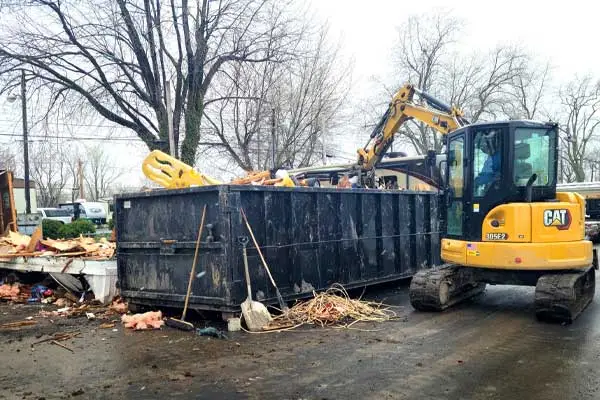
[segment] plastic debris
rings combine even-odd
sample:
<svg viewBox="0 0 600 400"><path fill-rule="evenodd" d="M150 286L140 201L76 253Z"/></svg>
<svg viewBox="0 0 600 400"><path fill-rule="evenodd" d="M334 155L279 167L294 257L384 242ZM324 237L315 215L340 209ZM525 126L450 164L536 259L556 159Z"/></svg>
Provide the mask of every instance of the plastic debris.
<svg viewBox="0 0 600 400"><path fill-rule="evenodd" d="M43 285L35 285L31 288L31 292L30 297L28 300L29 303L40 302L45 298L50 297L53 295L53 291L47 287Z"/></svg>
<svg viewBox="0 0 600 400"><path fill-rule="evenodd" d="M217 329L213 327L208 327L204 328L200 328L196 329L196 334L200 336L208 336L223 339L228 339L227 335L224 332Z"/></svg>

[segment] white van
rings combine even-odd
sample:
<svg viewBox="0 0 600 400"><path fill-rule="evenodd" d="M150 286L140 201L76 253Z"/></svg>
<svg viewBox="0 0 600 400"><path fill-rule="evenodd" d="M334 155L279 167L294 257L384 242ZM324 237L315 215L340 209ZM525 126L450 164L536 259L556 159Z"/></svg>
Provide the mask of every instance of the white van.
<svg viewBox="0 0 600 400"><path fill-rule="evenodd" d="M65 224L70 223L72 219L72 215L68 210L57 208L38 208L37 210L40 215L41 213L42 219L56 220Z"/></svg>
<svg viewBox="0 0 600 400"><path fill-rule="evenodd" d="M100 202L84 202L80 204L83 209L82 215L80 217L90 220L98 225L107 224L107 213L105 208L105 204Z"/></svg>
<svg viewBox="0 0 600 400"><path fill-rule="evenodd" d="M65 203L59 204L59 207L69 212L73 219L87 219L98 225L106 224L107 220L107 214L103 203L97 202L89 202L81 201L83 202Z"/></svg>

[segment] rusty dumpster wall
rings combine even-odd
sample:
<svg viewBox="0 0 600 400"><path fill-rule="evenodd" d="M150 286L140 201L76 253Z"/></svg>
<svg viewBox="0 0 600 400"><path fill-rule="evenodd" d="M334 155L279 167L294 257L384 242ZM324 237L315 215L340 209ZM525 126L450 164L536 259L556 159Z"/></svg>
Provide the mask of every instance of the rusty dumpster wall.
<svg viewBox="0 0 600 400"><path fill-rule="evenodd" d="M185 295L203 205L207 205L206 223L213 227L203 232L197 271L206 271L205 275L194 282L190 303L192 308L227 311L235 311L246 296L240 236L249 236L239 211L243 207L283 296L289 299L310 295L313 289L323 289L337 282L349 288L409 277L418 270L438 264L440 240L439 196L435 193L402 191L350 190L223 185L175 190L164 190L116 196L115 205L119 285L123 296L133 303L160 306L181 306ZM273 303L275 294L261 265L257 251L250 241L248 248L249 263L254 297Z"/></svg>

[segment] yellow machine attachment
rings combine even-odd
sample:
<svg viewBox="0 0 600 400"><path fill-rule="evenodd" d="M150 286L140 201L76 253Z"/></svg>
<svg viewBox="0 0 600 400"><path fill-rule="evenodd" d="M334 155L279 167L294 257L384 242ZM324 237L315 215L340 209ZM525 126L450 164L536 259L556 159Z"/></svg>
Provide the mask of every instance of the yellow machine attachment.
<svg viewBox="0 0 600 400"><path fill-rule="evenodd" d="M158 150L154 150L147 156L142 165L142 169L146 177L168 189L183 188L194 186L219 185L223 183L222 182L196 171L190 166L171 156Z"/></svg>
<svg viewBox="0 0 600 400"><path fill-rule="evenodd" d="M225 183L213 178L198 172L191 167L183 162L159 150L154 150L147 156L142 165L142 169L146 177L155 182L168 189L184 188L194 186L220 185ZM246 177L233 180L229 183L243 185L249 184L256 185L268 185L290 187L296 186L294 182L286 172L278 172L276 178L271 178L271 171L261 171L263 172L253 173Z"/></svg>

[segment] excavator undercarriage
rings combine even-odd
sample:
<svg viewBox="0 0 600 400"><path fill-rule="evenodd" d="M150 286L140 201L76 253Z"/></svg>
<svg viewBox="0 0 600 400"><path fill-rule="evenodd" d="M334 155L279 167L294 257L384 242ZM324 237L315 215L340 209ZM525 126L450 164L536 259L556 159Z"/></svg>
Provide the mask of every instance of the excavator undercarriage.
<svg viewBox="0 0 600 400"><path fill-rule="evenodd" d="M595 271L598 265L594 256L594 265L586 269L580 270L552 271L502 271L468 267L452 264L446 264L436 268L417 273L412 279L410 290L410 297L411 305L418 311L441 311L459 303L483 293L487 284L509 284L531 286L535 286L535 310L536 316L539 320L563 323L571 323L592 301L595 291Z"/></svg>

